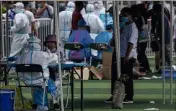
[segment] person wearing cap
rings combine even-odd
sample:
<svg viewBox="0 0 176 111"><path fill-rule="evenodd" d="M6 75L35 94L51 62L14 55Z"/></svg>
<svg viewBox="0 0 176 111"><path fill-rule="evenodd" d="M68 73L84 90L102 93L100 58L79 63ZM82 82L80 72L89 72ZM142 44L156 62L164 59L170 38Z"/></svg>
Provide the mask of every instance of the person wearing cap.
<svg viewBox="0 0 176 111"><path fill-rule="evenodd" d="M29 38L29 31L30 27L29 25L29 21L25 13L24 12L24 7L23 3L19 2L18 2L13 6L15 7L14 10L16 14L14 20L14 24L10 29L10 31L14 34L12 35L13 37L11 47L10 53L9 57L12 57L20 55L24 50L25 46L27 45L27 41Z"/></svg>
<svg viewBox="0 0 176 111"><path fill-rule="evenodd" d="M91 37L88 31L87 32L86 23L84 20L85 19L81 19L80 21L79 19L78 26L78 30L74 30L71 34L67 41L68 43L70 42L81 43L84 47L85 48L79 51L70 51L69 54L69 59L74 60L82 60L80 61L84 60L85 56L88 60L89 59L91 55L90 54L90 48L87 47L94 41L91 38Z"/></svg>
<svg viewBox="0 0 176 111"><path fill-rule="evenodd" d="M123 103L133 103L134 90L133 87L133 68L135 61L136 63L137 55L137 48L136 50L137 45L138 35L138 30L136 25L133 21L131 13L131 8L126 7L121 10L120 21L120 22L124 22L125 24L122 29L121 27L120 36L120 48L121 66L121 74L127 74L129 78L125 81L124 82L125 88L125 92L126 94ZM117 80L117 70L116 53L116 49L114 49L113 55L112 58L112 68L111 93L113 96L114 87L115 83ZM115 45L115 38L114 35L111 41L111 46L115 48L116 48ZM111 98L105 101L106 102L112 102L112 95ZM113 11L111 13L113 16Z"/></svg>
<svg viewBox="0 0 176 111"><path fill-rule="evenodd" d="M88 4L86 8L86 12L88 13L83 15L83 19L84 19L88 27L89 25L90 27L90 34L98 34L103 31L105 30L103 22L102 22L98 16L93 13L95 9L93 4Z"/></svg>
<svg viewBox="0 0 176 111"><path fill-rule="evenodd" d="M59 85L56 85L54 81L53 80L49 78L49 71L48 66L53 65L51 66L58 64L58 59L57 55L53 53L49 53L42 51L41 50L41 44L40 46L41 41L36 37L32 36L34 37L30 37L29 41L28 39L29 44L28 45L25 53L24 53L20 56L19 57L16 63L17 64L39 64L42 66L43 70L44 78L46 79L47 87L47 92L49 92L55 101L59 102L59 99L58 99L60 95L59 88L58 90ZM24 73L26 74L20 75L20 79L23 80L26 85L41 85L43 84L43 80L41 72L40 74L32 73ZM44 111L48 110L48 103L49 102L45 101L45 105L43 106L42 107L43 99L43 93L44 93L42 88L35 88L33 93L34 103L35 104L37 105L37 109L40 110ZM45 100L46 100L47 100L46 95Z"/></svg>
<svg viewBox="0 0 176 111"><path fill-rule="evenodd" d="M56 35L54 34L49 34L51 35L47 35L46 40L45 38L44 45L45 47L47 52L50 53L56 53L58 56L57 48L57 44ZM67 58L64 57L66 56L64 52L64 48L63 47L60 47L61 53L60 51L61 56L61 60L63 61ZM59 45L61 46L61 44Z"/></svg>
<svg viewBox="0 0 176 111"><path fill-rule="evenodd" d="M60 12L59 15L59 24L60 34L59 32L60 36L61 42L61 47L63 48L65 43L69 37L72 27L72 15L75 8L75 3L73 2L69 2L68 1L67 6L65 10Z"/></svg>
<svg viewBox="0 0 176 111"><path fill-rule="evenodd" d="M57 48L57 44L56 35L52 34L50 35L48 35L45 40L44 43L45 49L46 47L46 52L51 53L53 53L57 55L58 56ZM50 67L49 65L48 69L49 67L50 77L54 82L55 80L55 84L58 85L60 84L59 76L58 71L58 69L54 67ZM65 57L64 49L60 47L61 49L59 50L61 50L60 54L61 58L61 61L64 61ZM54 108L55 110L60 109L60 105L53 99Z"/></svg>

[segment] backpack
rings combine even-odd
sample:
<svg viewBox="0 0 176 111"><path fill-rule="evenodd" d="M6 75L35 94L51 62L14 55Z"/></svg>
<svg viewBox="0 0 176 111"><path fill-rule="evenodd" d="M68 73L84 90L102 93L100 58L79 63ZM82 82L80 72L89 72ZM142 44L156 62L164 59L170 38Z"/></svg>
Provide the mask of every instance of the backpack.
<svg viewBox="0 0 176 111"><path fill-rule="evenodd" d="M50 19L53 19L53 14L51 14L48 8L49 7L46 8Z"/></svg>

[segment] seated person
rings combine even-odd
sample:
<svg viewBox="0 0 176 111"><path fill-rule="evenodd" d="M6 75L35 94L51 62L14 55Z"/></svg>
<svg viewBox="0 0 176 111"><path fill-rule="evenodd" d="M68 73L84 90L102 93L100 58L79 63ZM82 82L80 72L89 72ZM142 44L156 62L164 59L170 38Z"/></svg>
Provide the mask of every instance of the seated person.
<svg viewBox="0 0 176 111"><path fill-rule="evenodd" d="M110 24L106 26L106 31L101 32L95 39L95 43L104 43L109 44L109 43L112 38L113 28L113 24ZM92 53L93 57L93 58L98 59L102 59L102 51L95 51L94 49ZM108 51L111 51L110 46Z"/></svg>
<svg viewBox="0 0 176 111"><path fill-rule="evenodd" d="M67 43L68 41L68 43L70 42L81 43L84 47L85 48L79 51L70 51L69 54L69 59L72 60L76 60L80 61L84 60L85 56L87 60L88 59L89 59L91 55L89 46L93 41L90 36L90 35L86 29L87 29L86 27L86 23L83 19L79 20L78 25L78 30L74 30L68 39Z"/></svg>
<svg viewBox="0 0 176 111"><path fill-rule="evenodd" d="M41 51L40 41L39 39L35 37L31 37L29 40L29 45L28 43L27 51L21 55L18 59L16 63L19 64L39 64L42 66L43 70L44 77L46 80L48 93L49 92L53 98L54 99L58 102L60 94L60 93L57 86L55 84L53 80L49 78L49 71L48 67L49 65L53 65L58 63L58 59L57 55L53 53L49 53ZM42 85L43 83L43 81L42 74L30 73L27 73L23 74L19 74L21 80L23 80L26 85ZM40 110L48 110L47 97L46 95L45 97L45 104L44 108L42 105L43 101L43 93L44 93L42 88L35 88L34 91L34 104L36 104L39 111Z"/></svg>

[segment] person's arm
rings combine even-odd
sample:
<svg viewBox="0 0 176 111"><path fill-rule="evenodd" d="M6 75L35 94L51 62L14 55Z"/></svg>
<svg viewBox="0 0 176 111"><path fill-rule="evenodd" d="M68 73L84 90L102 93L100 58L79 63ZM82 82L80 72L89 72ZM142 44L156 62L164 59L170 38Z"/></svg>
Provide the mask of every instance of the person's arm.
<svg viewBox="0 0 176 111"><path fill-rule="evenodd" d="M127 46L128 44L127 51L126 49L125 62L124 60L125 63L128 62L130 54L134 46L134 44L137 44L138 36L138 32L137 27L134 26L133 25L129 31L130 35L129 40Z"/></svg>
<svg viewBox="0 0 176 111"><path fill-rule="evenodd" d="M34 16L33 12L32 14L31 12L31 31L34 32L35 36L38 37L38 32L35 24L36 22Z"/></svg>
<svg viewBox="0 0 176 111"><path fill-rule="evenodd" d="M125 58L128 60L131 52L133 48L133 43L129 42L128 41L128 45L126 53Z"/></svg>
<svg viewBox="0 0 176 111"><path fill-rule="evenodd" d="M157 20L156 15L152 15L151 20L152 29L151 30L152 35L153 34L157 33L155 32L156 28L156 22L157 22L156 18Z"/></svg>
<svg viewBox="0 0 176 111"><path fill-rule="evenodd" d="M36 13L37 16L41 16L43 12L47 9L48 5L46 4L45 3L44 7L38 9Z"/></svg>
<svg viewBox="0 0 176 111"><path fill-rule="evenodd" d="M21 16L17 14L15 17L14 22L14 26L12 26L10 30L13 32L19 31L21 29L25 26L25 23L23 21Z"/></svg>
<svg viewBox="0 0 176 111"><path fill-rule="evenodd" d="M105 28L103 23L99 17L96 18L98 19L96 19L98 24L99 32L101 32L105 30Z"/></svg>

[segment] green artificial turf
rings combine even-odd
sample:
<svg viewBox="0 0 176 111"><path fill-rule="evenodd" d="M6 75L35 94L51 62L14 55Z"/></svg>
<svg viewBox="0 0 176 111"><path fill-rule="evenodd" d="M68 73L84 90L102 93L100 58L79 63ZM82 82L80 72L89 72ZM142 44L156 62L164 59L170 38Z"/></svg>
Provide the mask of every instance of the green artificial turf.
<svg viewBox="0 0 176 111"><path fill-rule="evenodd" d="M176 111L176 80L173 81L173 104L171 105L169 100L170 96L170 84L169 80L166 80L166 86L165 84L166 90L166 104L163 104L162 93L162 83L163 83L162 79L158 80L135 80L134 83L135 90L134 103L132 104L124 104L124 108L120 111L146 111L143 109L148 108L159 108L159 110L157 111ZM110 81L108 80L91 80L87 81L84 81L84 111L119 111L116 109L111 109L111 104L108 104L104 103L104 100L108 99L110 96ZM80 82L79 80L75 80L75 100L74 104L75 106L75 111L80 111ZM31 99L30 89L29 88L25 88L23 91L26 98ZM150 58L149 60L151 68L152 69L154 69L154 59ZM64 87L64 95L66 95L66 87ZM13 85L16 83L13 81L12 81L9 83ZM154 104L150 103L150 101L154 101L155 102ZM65 111L71 111L70 109L66 109ZM150 110L153 111L155 110Z"/></svg>
<svg viewBox="0 0 176 111"><path fill-rule="evenodd" d="M145 108L159 108L159 111L175 111L176 109L176 104L175 106L176 100L176 95L175 89L176 89L175 85L176 85L174 80L173 87L173 91L174 95L173 98L174 102L173 105L170 105L169 97L170 91L169 86L170 88L170 84L169 81L166 81L166 103L167 104L163 105L162 100L162 80L135 80L134 83L135 81L134 87L135 85L135 92L134 103L132 104L124 104L124 109L123 107L122 111L144 111ZM110 89L110 81L106 80L100 80L102 81L96 80L90 80L88 81L84 81L84 111L119 111L116 109L111 109L111 104L108 104L104 103L104 100L110 97L110 93L109 95ZM74 101L75 107L75 111L80 111L80 81L76 80L75 83L75 103ZM30 90L31 89L24 89L24 96L27 98L31 99ZM64 93L66 96L66 86L64 89ZM150 101L154 101L156 103L154 104L150 103ZM65 111L71 111L70 109L66 109Z"/></svg>

